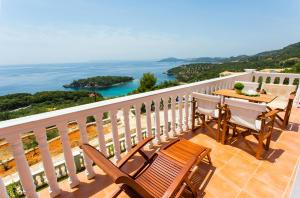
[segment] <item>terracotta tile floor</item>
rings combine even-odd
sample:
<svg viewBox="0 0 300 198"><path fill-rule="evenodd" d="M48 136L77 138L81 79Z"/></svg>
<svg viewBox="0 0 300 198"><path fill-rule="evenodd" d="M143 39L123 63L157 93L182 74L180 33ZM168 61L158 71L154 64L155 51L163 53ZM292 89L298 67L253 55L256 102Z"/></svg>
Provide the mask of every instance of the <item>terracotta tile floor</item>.
<svg viewBox="0 0 300 198"><path fill-rule="evenodd" d="M300 109L293 109L292 115L290 120L290 124L287 130L282 131L278 128L275 129L271 144L271 149L264 154L264 160L257 160L242 142L238 141L230 145L223 145L215 141L212 135L200 130L193 134L186 132L183 136L196 143L212 148L211 156L213 165L210 165L204 162L200 164L201 167L195 178L199 181L199 197L288 197L291 190L294 179L295 170L300 154ZM59 197L81 198L84 197L109 197L117 189L116 185L111 183L111 181L99 168L95 167L97 175L93 180L87 180L84 172L77 174L81 182L78 188L70 189L67 180L60 182L60 186L63 192ZM127 171L132 171L137 163L141 163L141 158L137 156L130 164L126 167ZM40 197L49 197L48 190L46 189L40 192ZM127 196L121 193L122 198Z"/></svg>

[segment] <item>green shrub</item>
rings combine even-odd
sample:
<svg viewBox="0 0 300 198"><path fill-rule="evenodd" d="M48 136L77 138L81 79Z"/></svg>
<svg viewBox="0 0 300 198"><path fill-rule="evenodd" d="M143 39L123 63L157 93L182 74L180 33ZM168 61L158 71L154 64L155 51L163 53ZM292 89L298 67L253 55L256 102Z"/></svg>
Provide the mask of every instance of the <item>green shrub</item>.
<svg viewBox="0 0 300 198"><path fill-rule="evenodd" d="M242 90L244 88L244 84L243 84L239 82L237 83L235 83L234 88L238 90Z"/></svg>

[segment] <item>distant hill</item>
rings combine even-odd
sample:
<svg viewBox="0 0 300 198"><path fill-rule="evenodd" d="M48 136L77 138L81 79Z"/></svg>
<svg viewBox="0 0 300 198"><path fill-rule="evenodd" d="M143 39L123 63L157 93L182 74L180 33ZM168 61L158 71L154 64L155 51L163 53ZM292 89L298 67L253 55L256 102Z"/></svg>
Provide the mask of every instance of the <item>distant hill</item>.
<svg viewBox="0 0 300 198"><path fill-rule="evenodd" d="M173 57L168 57L170 58L165 58L158 61L159 62L185 62L185 59L181 59Z"/></svg>
<svg viewBox="0 0 300 198"><path fill-rule="evenodd" d="M247 68L250 69L255 69L259 70L269 68L278 68L283 69L287 72L296 72L300 71L300 42L293 44L289 45L281 49L263 52L250 56L246 55L242 55L234 57L225 58L221 58L201 59L199 60L206 60L206 61L194 63L189 62L189 63L173 68L167 71L167 74L175 76L178 81L185 82L192 82L218 77L221 72L225 71L240 72ZM217 60L220 62L206 62L210 60Z"/></svg>
<svg viewBox="0 0 300 198"><path fill-rule="evenodd" d="M169 58L162 59L157 62L187 62L194 63L192 62L205 63L216 63L221 62L227 58L215 57L207 57L191 58L181 59L173 57L169 57Z"/></svg>

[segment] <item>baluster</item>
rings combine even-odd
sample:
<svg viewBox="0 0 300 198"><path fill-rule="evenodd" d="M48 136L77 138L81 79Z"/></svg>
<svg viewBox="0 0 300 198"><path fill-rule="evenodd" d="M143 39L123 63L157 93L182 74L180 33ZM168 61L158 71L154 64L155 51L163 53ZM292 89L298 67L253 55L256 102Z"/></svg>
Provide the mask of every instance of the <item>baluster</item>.
<svg viewBox="0 0 300 198"><path fill-rule="evenodd" d="M279 76L280 80L279 84L283 84L284 78L285 77L281 77L281 79Z"/></svg>
<svg viewBox="0 0 300 198"><path fill-rule="evenodd" d="M25 154L21 140L21 138L19 134L15 134L17 135L9 136L8 135L7 140L10 145L11 150L16 163L16 166L24 192L27 197L33 198L37 198L38 196L31 172L30 173L30 168L26 159Z"/></svg>
<svg viewBox="0 0 300 198"><path fill-rule="evenodd" d="M156 134L155 132L156 137L155 140L156 138L156 143L159 144L161 144L160 129L160 99L156 99L155 101L154 99L155 105L155 116L156 130Z"/></svg>
<svg viewBox="0 0 300 198"><path fill-rule="evenodd" d="M165 136L165 140L168 140L169 138L169 133L168 135L169 131L168 116L168 111L169 97L163 99L164 109L164 128Z"/></svg>
<svg viewBox="0 0 300 198"><path fill-rule="evenodd" d="M137 104L133 107L135 108L136 122L136 130L137 140L139 143L142 139L142 135L141 124L141 113L140 115L141 105L139 104Z"/></svg>
<svg viewBox="0 0 300 198"><path fill-rule="evenodd" d="M271 77L270 82L272 85L274 83L275 77Z"/></svg>
<svg viewBox="0 0 300 198"><path fill-rule="evenodd" d="M49 188L49 193L51 197L54 197L60 194L61 191L58 185L55 170L48 147L46 132L47 131L43 128L37 128L39 129L35 130L34 131L38 145L41 155L45 174L48 182Z"/></svg>
<svg viewBox="0 0 300 198"><path fill-rule="evenodd" d="M57 127L59 131L61 139L63 150L66 166L68 171L70 187L73 188L79 185L79 181L77 176L76 173L75 165L70 143L69 142L68 131L68 127L63 123L61 123L57 125Z"/></svg>
<svg viewBox="0 0 300 198"><path fill-rule="evenodd" d="M84 117L77 119L78 123L80 132L80 135L81 143L86 144L88 144L88 136L86 126L86 118ZM91 179L95 177L95 173L92 166L93 163L91 159L83 152L84 162L86 169L86 174L88 179Z"/></svg>
<svg viewBox="0 0 300 198"><path fill-rule="evenodd" d="M172 96L171 99L171 106L172 120L172 124L171 126L173 127L171 127L174 138L175 137L177 136L176 129L176 96Z"/></svg>
<svg viewBox="0 0 300 198"><path fill-rule="evenodd" d="M293 85L294 79L295 78L289 78L289 85Z"/></svg>
<svg viewBox="0 0 300 198"><path fill-rule="evenodd" d="M178 96L178 104L179 118L179 122L178 120L179 124L179 132L182 133L183 131L183 126L182 119L183 121L182 108L182 97Z"/></svg>
<svg viewBox="0 0 300 198"><path fill-rule="evenodd" d="M102 153L103 154L107 157L108 157L106 146L105 137L103 130L103 114L101 111L99 114L95 115L96 120L96 124L98 133L98 141L100 150Z"/></svg>
<svg viewBox="0 0 300 198"><path fill-rule="evenodd" d="M124 107L123 110L123 114L125 129L125 135L126 151L128 152L130 151L132 146L131 145L131 139L130 126L129 115L129 111L130 107Z"/></svg>
<svg viewBox="0 0 300 198"><path fill-rule="evenodd" d="M186 92L185 97L185 101L184 105L185 111L185 130L188 130L189 129L189 125L188 121L189 117L189 110L188 106L189 108L188 104L189 100L189 96Z"/></svg>
<svg viewBox="0 0 300 198"><path fill-rule="evenodd" d="M114 109L110 111L110 115L112 128L112 133L113 137L114 147L115 158L117 161L120 160L121 157L120 156L121 151L120 148L120 144L118 131L117 120L117 110Z"/></svg>
<svg viewBox="0 0 300 198"><path fill-rule="evenodd" d="M8 198L8 194L7 193L6 188L2 179L1 177L0 180L0 197L3 198Z"/></svg>
<svg viewBox="0 0 300 198"><path fill-rule="evenodd" d="M151 109L152 101L147 102L145 103L146 107L146 111L147 123L147 135L148 137L152 137L153 136L152 131L151 116ZM153 148L153 142L151 142L153 141L149 142L149 148Z"/></svg>

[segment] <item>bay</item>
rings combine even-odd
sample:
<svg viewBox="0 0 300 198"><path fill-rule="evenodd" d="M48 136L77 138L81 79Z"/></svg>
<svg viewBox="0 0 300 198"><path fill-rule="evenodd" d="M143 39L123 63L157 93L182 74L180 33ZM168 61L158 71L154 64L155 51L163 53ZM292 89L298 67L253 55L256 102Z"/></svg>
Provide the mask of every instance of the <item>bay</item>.
<svg viewBox="0 0 300 198"><path fill-rule="evenodd" d="M130 82L107 88L96 90L105 97L112 97L125 95L138 87L139 83L139 79L144 73L149 72L154 73L160 83L161 82L167 80L173 80L174 77L166 75L165 72L169 69L182 64L181 62L168 62L146 61L107 61L105 62L72 63L56 64L43 64L9 65L5 66L5 65L0 66L0 95L3 95L15 93L33 93L41 91L64 90L74 90L76 89L64 88L63 85L70 83L74 80L96 76L106 76L110 75L125 76L131 76L135 79L131 82Z"/></svg>

